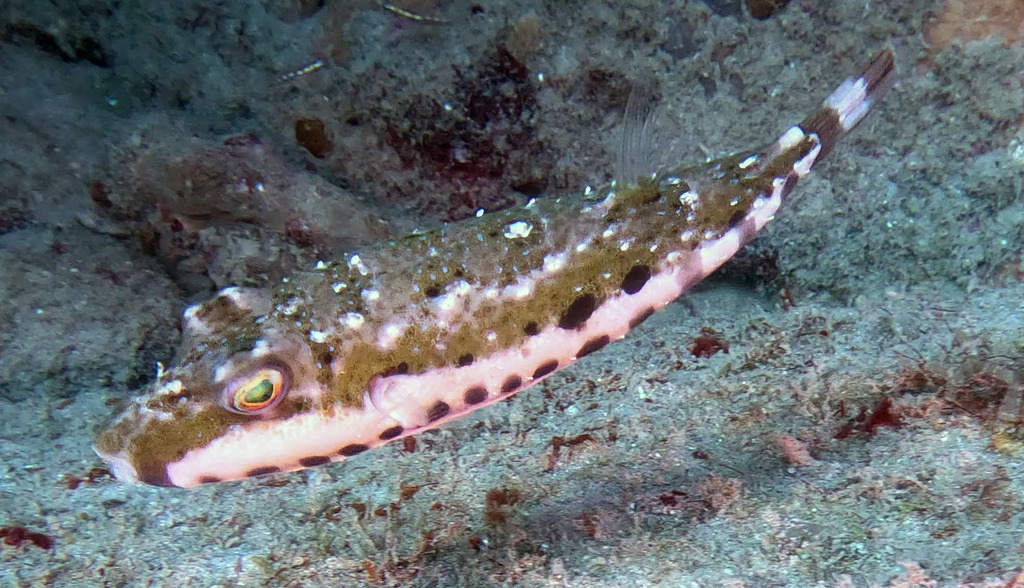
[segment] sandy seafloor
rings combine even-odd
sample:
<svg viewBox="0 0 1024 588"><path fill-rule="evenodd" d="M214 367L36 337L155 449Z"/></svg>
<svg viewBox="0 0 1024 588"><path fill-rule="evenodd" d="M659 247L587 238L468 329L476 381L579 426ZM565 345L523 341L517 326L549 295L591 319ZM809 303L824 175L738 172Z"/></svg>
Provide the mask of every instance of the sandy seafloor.
<svg viewBox="0 0 1024 588"><path fill-rule="evenodd" d="M414 22L369 3L194 1L158 7L104 1L39 4L11 1L0 5L0 527L22 526L52 539L50 548L0 543L0 586L587 586L1022 586L1024 565L1024 260L1024 127L1024 53L1013 36L970 41L985 24L983 3L970 4L971 27L946 22L948 47L921 31L960 9L925 1L796 2L760 21L735 2L421 2L407 6L449 22ZM797 121L873 52L888 43L900 54L902 78L868 121L801 185L785 210L722 277L712 278L617 343L515 397L436 430L330 467L188 490L127 486L94 469L102 462L91 451L92 432L164 362L172 361L181 309L228 282L269 279L245 270L253 239L209 238L190 266L142 237L155 209L152 168L201 142L250 133L279 152L277 165L400 230L472 211L603 182L613 173L624 89L636 78L655 78L660 102L658 160L695 159L760 146ZM506 120L495 145L513 171L488 176L456 204L444 173L387 142L385 119L412 105L458 100L462 83L512 97L528 90L527 140ZM507 42L530 73L516 84L472 77L488 53ZM333 152L319 160L297 145L292 123L308 116L323 120L333 136ZM729 351L701 359L688 349L703 327L719 332ZM240 218L259 236L283 233L273 207ZM287 81L277 78L318 59L325 66ZM271 253L309 243L287 231ZM208 237L224 227L204 216ZM327 239L331 254L352 246Z"/></svg>

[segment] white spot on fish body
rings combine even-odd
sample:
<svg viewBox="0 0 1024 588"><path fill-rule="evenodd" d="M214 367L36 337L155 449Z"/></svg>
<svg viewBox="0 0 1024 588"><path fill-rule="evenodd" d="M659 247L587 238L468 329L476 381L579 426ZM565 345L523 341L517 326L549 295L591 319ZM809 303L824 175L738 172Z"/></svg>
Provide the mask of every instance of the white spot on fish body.
<svg viewBox="0 0 1024 588"><path fill-rule="evenodd" d="M521 238L527 238L532 231L534 225L523 221L517 221L507 226L503 236L510 239Z"/></svg>
<svg viewBox="0 0 1024 588"><path fill-rule="evenodd" d="M782 135L777 142L780 151L785 151L795 146L804 139L805 133L797 126L793 126Z"/></svg>
<svg viewBox="0 0 1024 588"><path fill-rule="evenodd" d="M533 291L533 280L528 280L521 283L511 285L508 288L511 297L515 299L524 299L530 296Z"/></svg>
<svg viewBox="0 0 1024 588"><path fill-rule="evenodd" d="M563 252L555 254L550 254L546 255L543 262L544 264L544 271L550 273L554 273L559 271L565 267L567 262L567 255Z"/></svg>
<svg viewBox="0 0 1024 588"><path fill-rule="evenodd" d="M396 345L398 340L402 335L407 325L404 321L396 321L386 325L382 328L377 340L377 345L380 350L385 351L393 349Z"/></svg>
<svg viewBox="0 0 1024 588"><path fill-rule="evenodd" d="M295 314L298 310L298 305L300 301L298 297L292 297L287 301L286 305L279 307L281 313L285 316L290 316Z"/></svg>
<svg viewBox="0 0 1024 588"><path fill-rule="evenodd" d="M362 314L355 312L349 312L339 318L339 322L353 329L356 329L360 327L365 323L365 319Z"/></svg>
<svg viewBox="0 0 1024 588"><path fill-rule="evenodd" d="M323 331L314 330L310 330L309 335L310 340L315 343L325 343L327 339L327 333Z"/></svg>
<svg viewBox="0 0 1024 588"><path fill-rule="evenodd" d="M198 314L203 305L201 304L193 304L186 308L183 314L185 329L189 332L196 334L209 334L211 330L208 324L203 320L199 318ZM37 314L41 313L41 309L36 309Z"/></svg>
<svg viewBox="0 0 1024 588"><path fill-rule="evenodd" d="M157 392L158 394L165 395L179 395L183 389L182 381L176 379L161 386Z"/></svg>
<svg viewBox="0 0 1024 588"><path fill-rule="evenodd" d="M739 169L745 169L753 164L757 161L757 155L750 155L738 164Z"/></svg>
<svg viewBox="0 0 1024 588"><path fill-rule="evenodd" d="M373 302L380 299L380 292L376 290L369 289L361 291L361 297L367 302Z"/></svg>
<svg viewBox="0 0 1024 588"><path fill-rule="evenodd" d="M614 190L609 190L605 198L601 201L600 206L603 207L605 212L611 209L614 204L616 193Z"/></svg>
<svg viewBox="0 0 1024 588"><path fill-rule="evenodd" d="M340 293L343 289L347 288L347 284L343 282L334 282L331 286L335 293Z"/></svg>
<svg viewBox="0 0 1024 588"><path fill-rule="evenodd" d="M221 290L220 295L229 299L237 306L243 306L242 302L244 298L241 288L234 286Z"/></svg>
<svg viewBox="0 0 1024 588"><path fill-rule="evenodd" d="M359 255L354 255L348 260L348 265L349 269L354 269L359 272L363 276L367 276L369 273L368 269L362 261Z"/></svg>
<svg viewBox="0 0 1024 588"><path fill-rule="evenodd" d="M805 156L794 164L793 168L799 177L805 177L810 171L821 150L821 146L819 141L817 135L813 134L811 136L816 143L814 148Z"/></svg>
<svg viewBox="0 0 1024 588"><path fill-rule="evenodd" d="M437 298L435 302L435 312L438 322L447 327L454 315L461 314L458 304L459 300L464 299L471 293L472 287L464 280L460 280L449 287L444 295Z"/></svg>
<svg viewBox="0 0 1024 588"><path fill-rule="evenodd" d="M252 350L252 354L257 357L264 356L271 352L271 347L269 343L264 339L258 339L254 344Z"/></svg>

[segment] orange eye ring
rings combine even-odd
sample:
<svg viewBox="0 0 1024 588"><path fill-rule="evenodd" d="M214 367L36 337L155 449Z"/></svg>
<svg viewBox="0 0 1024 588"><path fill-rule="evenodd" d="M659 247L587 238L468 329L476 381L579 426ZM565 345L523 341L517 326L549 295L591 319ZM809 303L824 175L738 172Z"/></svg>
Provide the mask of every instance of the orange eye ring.
<svg viewBox="0 0 1024 588"><path fill-rule="evenodd" d="M229 387L227 395L228 407L232 411L243 414L250 414L261 411L273 405L283 396L286 381L284 371L274 367L264 367L256 370L246 377L238 379Z"/></svg>

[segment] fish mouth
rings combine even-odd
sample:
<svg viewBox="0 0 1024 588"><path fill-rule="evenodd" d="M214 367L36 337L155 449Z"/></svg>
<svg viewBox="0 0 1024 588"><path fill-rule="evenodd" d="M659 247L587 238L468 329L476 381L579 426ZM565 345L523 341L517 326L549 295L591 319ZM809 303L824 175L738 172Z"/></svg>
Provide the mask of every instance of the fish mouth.
<svg viewBox="0 0 1024 588"><path fill-rule="evenodd" d="M134 484L139 481L138 468L132 463L127 454L125 440L133 427L131 421L137 419L138 411L137 405L133 403L130 409L120 415L117 419L107 423L94 439L93 450L104 462L115 478L121 481Z"/></svg>
<svg viewBox="0 0 1024 588"><path fill-rule="evenodd" d="M134 484L139 482L139 470L129 457L127 440L133 436L139 417L139 405L133 401L117 418L107 422L94 438L93 450L104 462L115 478L123 482Z"/></svg>
<svg viewBox="0 0 1024 588"><path fill-rule="evenodd" d="M117 480L131 484L146 484L158 486L175 486L168 478L165 464L156 459L151 463L137 455L137 443L140 431L153 417L141 408L138 403L134 403L116 419L110 423L94 438L93 450L104 462Z"/></svg>
<svg viewBox="0 0 1024 588"><path fill-rule="evenodd" d="M106 464L113 474L115 478L122 482L134 484L139 482L139 477L137 468L127 459L121 454L113 454L105 452L94 444L93 450Z"/></svg>
<svg viewBox="0 0 1024 588"><path fill-rule="evenodd" d="M108 468L117 480L130 484L142 484L160 487L179 487L179 485L172 482L168 476L166 467L160 466L141 470L123 453L108 453L94 445L94 451L106 464Z"/></svg>

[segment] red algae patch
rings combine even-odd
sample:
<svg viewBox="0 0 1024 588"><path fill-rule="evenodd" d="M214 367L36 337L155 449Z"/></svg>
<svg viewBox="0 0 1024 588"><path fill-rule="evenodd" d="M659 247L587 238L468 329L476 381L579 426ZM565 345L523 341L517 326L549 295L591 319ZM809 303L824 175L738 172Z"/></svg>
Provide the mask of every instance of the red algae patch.
<svg viewBox="0 0 1024 588"><path fill-rule="evenodd" d="M7 526L5 527L0 527L0 543L6 546L19 547L26 543L30 543L41 549L48 550L53 546L53 539L42 533L30 531L21 526Z"/></svg>

